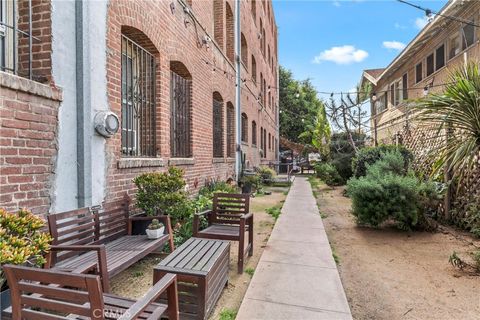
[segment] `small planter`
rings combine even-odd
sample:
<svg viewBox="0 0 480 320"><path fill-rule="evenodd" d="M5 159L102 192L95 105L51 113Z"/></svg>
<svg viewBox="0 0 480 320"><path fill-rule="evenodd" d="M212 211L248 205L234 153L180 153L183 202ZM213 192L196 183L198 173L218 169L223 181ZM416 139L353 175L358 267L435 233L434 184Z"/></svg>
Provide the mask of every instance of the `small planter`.
<svg viewBox="0 0 480 320"><path fill-rule="evenodd" d="M0 319L2 319L2 311L6 308L7 308L11 306L11 300L10 289L7 289L0 292L0 309L1 307L0 314Z"/></svg>
<svg viewBox="0 0 480 320"><path fill-rule="evenodd" d="M242 185L242 193L245 194L251 194L252 192L252 185L248 183L246 183Z"/></svg>
<svg viewBox="0 0 480 320"><path fill-rule="evenodd" d="M152 230L150 229L146 229L147 238L152 239L157 239L164 235L165 227L165 226L160 227L162 228Z"/></svg>

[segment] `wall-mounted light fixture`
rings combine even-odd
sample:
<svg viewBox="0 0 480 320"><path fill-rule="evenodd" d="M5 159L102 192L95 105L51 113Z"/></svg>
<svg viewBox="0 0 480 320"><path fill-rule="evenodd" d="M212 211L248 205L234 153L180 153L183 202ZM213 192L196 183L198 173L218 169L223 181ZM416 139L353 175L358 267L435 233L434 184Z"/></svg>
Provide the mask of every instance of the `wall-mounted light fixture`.
<svg viewBox="0 0 480 320"><path fill-rule="evenodd" d="M377 96L375 92L373 92L372 95L371 99L373 99L371 100L375 102L377 100Z"/></svg>
<svg viewBox="0 0 480 320"><path fill-rule="evenodd" d="M423 91L423 95L426 96L429 94L429 90L428 86L425 86Z"/></svg>
<svg viewBox="0 0 480 320"><path fill-rule="evenodd" d="M94 120L94 124L96 132L100 135L106 138L110 138L116 133L118 132L120 125L119 119L118 119L117 115L112 112L108 111L100 111L95 115Z"/></svg>

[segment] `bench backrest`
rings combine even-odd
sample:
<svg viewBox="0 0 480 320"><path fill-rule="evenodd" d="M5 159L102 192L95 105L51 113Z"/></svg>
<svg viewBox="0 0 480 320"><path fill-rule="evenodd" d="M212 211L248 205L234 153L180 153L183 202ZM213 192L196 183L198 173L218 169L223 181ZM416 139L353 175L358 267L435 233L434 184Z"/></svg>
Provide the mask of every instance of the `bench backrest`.
<svg viewBox="0 0 480 320"><path fill-rule="evenodd" d="M127 200L122 200L105 203L100 207L83 208L66 212L48 215L48 221L49 229L52 236L54 245L75 245L102 244L116 239L127 234L129 213ZM53 253L53 258L56 263L76 255L83 254L83 252L67 251L68 252Z"/></svg>
<svg viewBox="0 0 480 320"><path fill-rule="evenodd" d="M247 194L240 194L218 193L214 193L213 204L211 219L211 223L235 224L239 224L240 218L243 214L249 213L249 204L250 196Z"/></svg>
<svg viewBox="0 0 480 320"><path fill-rule="evenodd" d="M6 265L2 267L6 275L9 287L11 291L12 309L12 320L29 319L58 320L59 319L72 319L66 317L70 314L86 317L93 319L104 319L104 304L101 286L100 277L95 275L90 275L60 272L46 269L41 269L10 265Z"/></svg>

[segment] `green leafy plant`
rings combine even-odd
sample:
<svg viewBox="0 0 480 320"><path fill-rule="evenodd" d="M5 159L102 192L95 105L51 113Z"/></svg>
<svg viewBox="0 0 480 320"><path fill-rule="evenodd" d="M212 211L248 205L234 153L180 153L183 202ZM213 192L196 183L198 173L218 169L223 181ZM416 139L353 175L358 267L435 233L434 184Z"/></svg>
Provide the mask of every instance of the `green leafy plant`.
<svg viewBox="0 0 480 320"><path fill-rule="evenodd" d="M275 206L265 209L266 213L267 213L273 217L276 221L278 219L281 213L282 206Z"/></svg>
<svg viewBox="0 0 480 320"><path fill-rule="evenodd" d="M269 185L274 182L273 181L274 177L276 176L276 172L272 169L268 167L264 166L262 166L258 168L257 172L260 178L261 183L267 185Z"/></svg>
<svg viewBox="0 0 480 320"><path fill-rule="evenodd" d="M40 267L46 262L44 254L48 252L50 247L51 237L48 233L42 232L45 226L45 222L39 217L24 209L20 210L16 213L10 213L3 209L0 209L0 266L7 264L25 264ZM2 271L0 271L0 289L6 280Z"/></svg>
<svg viewBox="0 0 480 320"><path fill-rule="evenodd" d="M255 271L255 269L250 267L249 267L244 270L246 274L247 273L249 276L253 276L253 275Z"/></svg>
<svg viewBox="0 0 480 320"><path fill-rule="evenodd" d="M237 310L229 309L224 308L220 313L220 320L235 320L236 316L238 311Z"/></svg>
<svg viewBox="0 0 480 320"><path fill-rule="evenodd" d="M356 217L359 224L366 225L377 226L390 219L396 221L398 227L405 230L409 230L418 226L419 221L424 219L425 206L431 198L437 196L435 183L421 181L411 172L405 173L402 165L403 161L403 157L397 150L396 152L384 153L382 158L372 165L367 165L367 171L366 176L350 179L347 184L347 192L352 200L352 213Z"/></svg>
<svg viewBox="0 0 480 320"><path fill-rule="evenodd" d="M444 168L452 173L452 178L457 178L460 183L467 173L475 168L480 151L480 72L478 63L472 62L453 71L445 82L446 86L441 94L432 94L419 101L416 107L418 113L416 118L423 125L426 130L436 130L437 138L447 141L431 151L431 157L435 160L432 175L439 174Z"/></svg>
<svg viewBox="0 0 480 320"><path fill-rule="evenodd" d="M187 196L184 190L186 183L183 177L183 170L174 167L170 167L167 172L161 173L156 172L150 173L145 173L137 177L133 180L137 188L136 201L139 208L143 209L147 215L166 214L172 214L172 216L180 210L177 206L183 206L187 200Z"/></svg>
<svg viewBox="0 0 480 320"><path fill-rule="evenodd" d="M315 169L317 177L327 184L329 186L335 186L342 185L344 182L342 178L339 174L335 167L332 164L328 163L320 163L315 166Z"/></svg>
<svg viewBox="0 0 480 320"><path fill-rule="evenodd" d="M212 200L214 192L215 193L233 193L237 192L236 188L226 182L222 181L213 181L206 183L199 191L199 195L204 196Z"/></svg>
<svg viewBox="0 0 480 320"><path fill-rule="evenodd" d="M258 189L259 185L260 185L261 179L259 175L257 174L253 174L249 175L243 175L240 181L241 184L244 185L249 185L253 187L254 189Z"/></svg>
<svg viewBox="0 0 480 320"><path fill-rule="evenodd" d="M380 160L385 153L393 152L398 151L402 155L404 166L405 173L413 159L413 154L409 150L402 146L388 145L381 145L376 147L368 147L361 149L353 159L352 162L353 176L357 178L367 175L367 169L368 165L371 165Z"/></svg>

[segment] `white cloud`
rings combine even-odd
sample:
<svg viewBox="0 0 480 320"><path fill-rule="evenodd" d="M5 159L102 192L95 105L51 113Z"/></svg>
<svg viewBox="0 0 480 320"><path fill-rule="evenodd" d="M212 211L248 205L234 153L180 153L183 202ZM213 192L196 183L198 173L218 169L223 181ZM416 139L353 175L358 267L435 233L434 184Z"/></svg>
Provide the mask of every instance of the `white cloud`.
<svg viewBox="0 0 480 320"><path fill-rule="evenodd" d="M427 17L425 16L417 18L416 18L415 22L415 26L419 29L423 29L428 23L429 22Z"/></svg>
<svg viewBox="0 0 480 320"><path fill-rule="evenodd" d="M314 57L313 62L317 64L323 61L329 61L333 62L337 64L350 64L356 62L356 63L360 62L364 60L368 57L369 53L363 50L358 49L351 45L345 45L338 47L333 47L320 53L319 55Z"/></svg>
<svg viewBox="0 0 480 320"><path fill-rule="evenodd" d="M404 30L407 28L406 26L401 24L397 22L394 24L395 29Z"/></svg>
<svg viewBox="0 0 480 320"><path fill-rule="evenodd" d="M336 7L340 7L341 5L339 1L337 0L335 0L331 3Z"/></svg>
<svg viewBox="0 0 480 320"><path fill-rule="evenodd" d="M399 50L403 50L406 46L404 43L397 41L384 41L383 43L383 47L387 49Z"/></svg>

